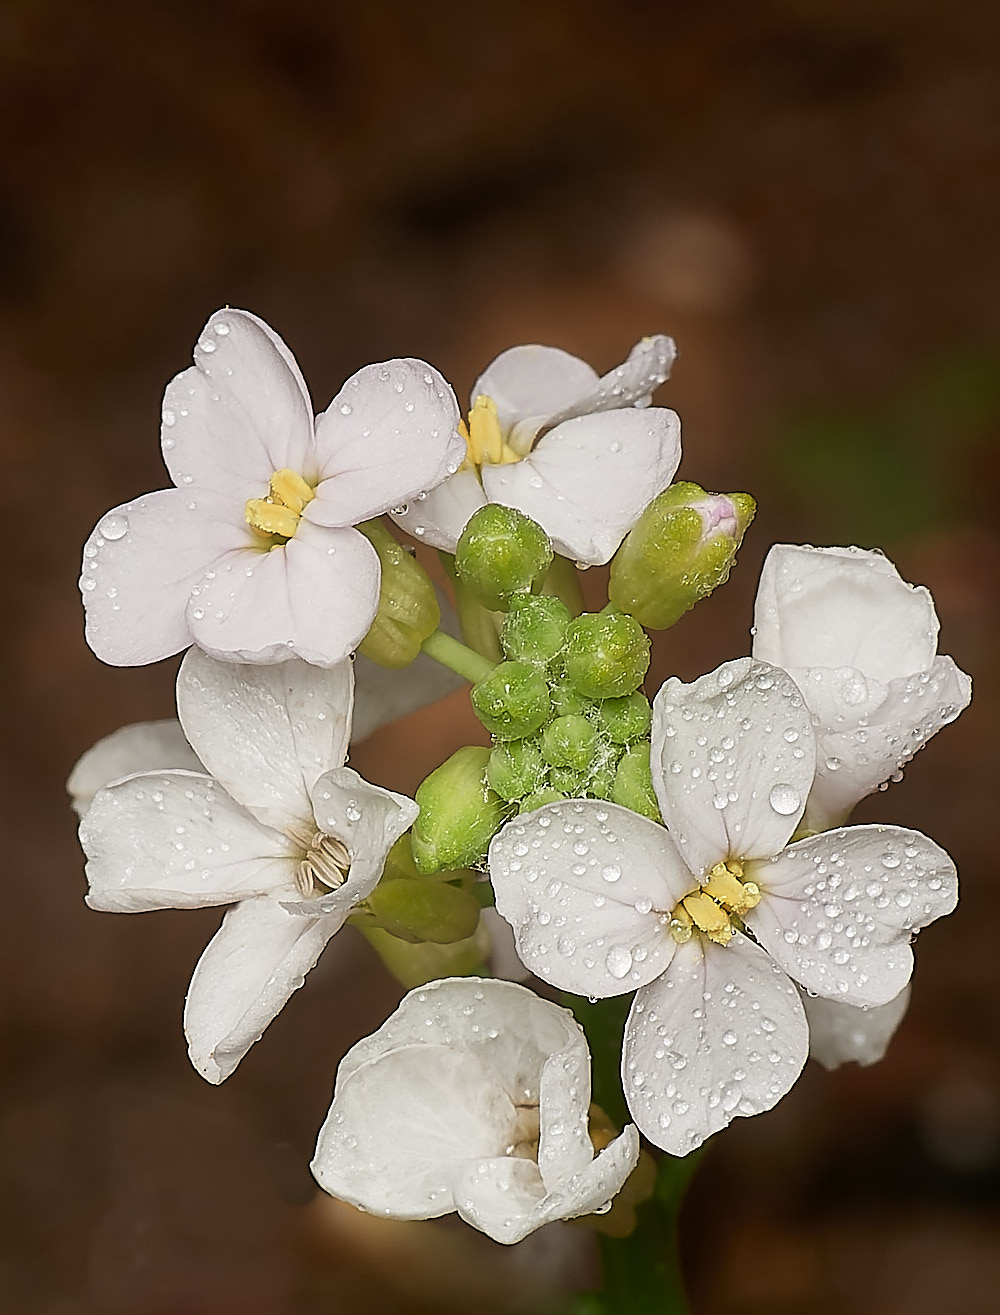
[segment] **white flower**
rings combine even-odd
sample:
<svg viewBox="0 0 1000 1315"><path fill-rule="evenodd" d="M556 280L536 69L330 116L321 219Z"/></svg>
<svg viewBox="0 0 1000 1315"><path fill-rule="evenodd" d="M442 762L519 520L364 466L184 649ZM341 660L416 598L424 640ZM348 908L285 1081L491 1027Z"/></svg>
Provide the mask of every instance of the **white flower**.
<svg viewBox="0 0 1000 1315"><path fill-rule="evenodd" d="M296 656L325 667L343 659L365 636L377 609L380 574L377 553L354 526L442 481L464 457L464 444L456 431L458 409L453 393L439 374L423 362L405 359L368 366L354 375L315 423L305 383L288 348L268 326L248 312L228 309L212 314L194 350L195 364L168 384L163 402L161 447L174 487L148 494L106 513L85 545L81 582L89 644L101 659L118 666L154 662L194 643L220 659L272 663Z"/></svg>
<svg viewBox="0 0 1000 1315"><path fill-rule="evenodd" d="M66 784L72 808L81 819L88 810L98 790L112 782L137 773L165 769L179 769L200 772L204 767L189 745L177 718L129 724L102 738L83 754L74 766Z"/></svg>
<svg viewBox="0 0 1000 1315"><path fill-rule="evenodd" d="M295 660L269 667L221 663L192 648L183 660L177 682L178 713L186 735L206 773L168 769L126 777L97 792L80 828L90 886L87 903L97 910L125 912L233 904L195 969L186 1001L185 1026L193 1065L214 1084L229 1076L302 980L355 905L375 889L391 844L411 825L419 810L413 801L366 783L344 764L350 731L353 677L349 661L325 670Z"/></svg>
<svg viewBox="0 0 1000 1315"><path fill-rule="evenodd" d="M935 732L958 716L971 699L971 681L948 656L937 656L938 620L929 590L906 584L884 554L860 549L775 545L764 562L755 606L753 656L786 669L798 685L812 714L817 746L817 769L804 820L811 829L822 829L845 820L856 803L896 773Z"/></svg>
<svg viewBox="0 0 1000 1315"><path fill-rule="evenodd" d="M596 1212L608 1205L638 1162L638 1134L632 1124L596 1156L588 1132L591 1057L582 1030L569 1012L512 982L453 977L412 990L377 1032L355 1045L340 1062L331 1109L319 1135L312 1171L325 1191L364 1210L394 1218L427 1219L457 1211L464 1220L500 1243L514 1243L548 1222Z"/></svg>
<svg viewBox="0 0 1000 1315"><path fill-rule="evenodd" d="M911 934L953 907L957 897L955 867L944 851L921 834L895 827L859 826L824 833L787 845L803 812L815 765L810 717L794 684L783 671L743 658L687 686L671 678L654 701L651 767L658 802L668 830L626 809L588 799L554 804L507 823L490 846L490 868L499 912L512 923L523 962L546 981L582 995L611 996L638 988L625 1031L622 1083L631 1114L647 1138L674 1154L685 1154L736 1117L768 1110L792 1085L806 1058L809 1034L793 979L810 991L852 1005L882 1005L897 996L911 976Z"/></svg>
<svg viewBox="0 0 1000 1315"><path fill-rule="evenodd" d="M588 364L558 349L536 345L511 348L492 361L473 389L467 434L468 450L462 469L426 496L411 503L393 518L409 533L452 553L464 526L477 509L491 501L515 508L542 525L557 551L585 564L607 563L648 503L670 484L680 460L679 420L672 410L648 407L652 391L668 377L675 353L673 340L661 335L641 340L622 365L600 378Z"/></svg>
<svg viewBox="0 0 1000 1315"><path fill-rule="evenodd" d="M881 1060L909 1005L910 989L908 984L896 998L881 1006L864 1008L843 1004L836 1001L802 993L802 1001L809 1027L809 1056L831 1070L849 1061L867 1067Z"/></svg>

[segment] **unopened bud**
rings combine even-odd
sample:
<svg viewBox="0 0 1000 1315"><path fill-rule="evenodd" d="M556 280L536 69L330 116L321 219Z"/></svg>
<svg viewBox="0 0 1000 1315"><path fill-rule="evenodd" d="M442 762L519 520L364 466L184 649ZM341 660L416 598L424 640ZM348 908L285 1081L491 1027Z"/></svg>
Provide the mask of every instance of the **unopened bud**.
<svg viewBox="0 0 1000 1315"><path fill-rule="evenodd" d="M377 551L381 568L380 590L377 614L358 651L384 668L400 668L409 665L419 653L421 644L440 625L440 610L431 580L412 554L394 539L381 521L373 520L357 526Z"/></svg>
<svg viewBox="0 0 1000 1315"><path fill-rule="evenodd" d="M486 782L486 766L491 751L486 747L468 746L457 751L423 781L414 795L421 811L413 825L411 841L414 862L419 872L427 876L439 871L478 864L485 857L490 840L511 811Z"/></svg>
<svg viewBox="0 0 1000 1315"><path fill-rule="evenodd" d="M539 789L544 781L547 771L547 764L535 740L521 739L498 743L493 747L488 760L486 771L489 784L501 798L510 801L519 800Z"/></svg>
<svg viewBox="0 0 1000 1315"><path fill-rule="evenodd" d="M560 802L569 796L554 788L548 787L524 799L519 806L519 813L527 813L551 803Z"/></svg>
<svg viewBox="0 0 1000 1315"><path fill-rule="evenodd" d="M516 510L497 503L489 503L476 511L466 525L457 543L455 554L455 568L459 577L480 603L489 610L506 610L512 595L530 592L539 587L553 560L553 550L548 537L537 523Z"/></svg>
<svg viewBox="0 0 1000 1315"><path fill-rule="evenodd" d="M570 610L561 600L550 595L517 594L510 601L510 607L500 637L504 653L508 658L546 665L563 649L567 627L571 619Z"/></svg>
<svg viewBox="0 0 1000 1315"><path fill-rule="evenodd" d="M611 564L608 596L614 605L651 629L664 629L674 624L683 614L727 579L740 543L757 507L749 493L711 494L689 481L673 484L649 505L622 543Z"/></svg>
<svg viewBox="0 0 1000 1315"><path fill-rule="evenodd" d="M542 736L541 751L547 762L554 768L568 768L580 773L586 773L595 759L598 738L596 728L584 717L577 713L557 718L546 726ZM559 789L565 788L553 779L553 784Z"/></svg>
<svg viewBox="0 0 1000 1315"><path fill-rule="evenodd" d="M606 700L600 705L597 715L598 730L614 743L625 744L642 738L648 734L651 723L651 706L640 689L631 694Z"/></svg>
<svg viewBox="0 0 1000 1315"><path fill-rule="evenodd" d="M462 887L441 882L430 882L403 878L392 880L382 880L365 902L365 910L375 925L400 939L413 943L424 941L445 944L465 939L475 933L480 914L480 905L474 896Z"/></svg>
<svg viewBox="0 0 1000 1315"><path fill-rule="evenodd" d="M650 748L648 743L641 743L632 746L624 753L618 765L610 797L613 802L658 822L662 820L652 783L650 767Z"/></svg>
<svg viewBox="0 0 1000 1315"><path fill-rule="evenodd" d="M520 739L537 731L549 720L551 709L547 683L537 666L522 662L505 662L498 665L471 689L470 699L477 718L497 739Z"/></svg>
<svg viewBox="0 0 1000 1315"><path fill-rule="evenodd" d="M638 622L613 607L609 607L598 613L585 613L571 622L568 628L564 663L566 681L579 693L592 699L604 699L622 696L632 692L642 683L649 665L649 639Z"/></svg>

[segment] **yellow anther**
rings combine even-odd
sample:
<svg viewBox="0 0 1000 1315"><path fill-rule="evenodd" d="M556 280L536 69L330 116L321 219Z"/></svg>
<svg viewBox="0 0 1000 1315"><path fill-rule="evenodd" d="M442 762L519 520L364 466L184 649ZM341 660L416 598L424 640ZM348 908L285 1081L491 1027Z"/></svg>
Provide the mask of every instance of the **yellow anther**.
<svg viewBox="0 0 1000 1315"><path fill-rule="evenodd" d="M469 413L468 422L460 421L457 430L466 441L467 455L462 468L478 470L485 464L510 464L523 458L506 443L501 430L496 402L487 395L478 395Z"/></svg>
<svg viewBox="0 0 1000 1315"><path fill-rule="evenodd" d="M715 943L726 946L734 934L732 925L726 912L711 898L700 890L685 897L681 903L696 927Z"/></svg>
<svg viewBox="0 0 1000 1315"><path fill-rule="evenodd" d="M294 512L300 515L304 508L315 496L315 490L296 472L286 467L271 475L269 500L280 503Z"/></svg>
<svg viewBox="0 0 1000 1315"><path fill-rule="evenodd" d="M668 926L671 935L677 943L682 944L690 940L693 933L693 923L691 917L684 908L682 904L678 904L673 911Z"/></svg>
<svg viewBox="0 0 1000 1315"><path fill-rule="evenodd" d="M761 895L758 887L752 882L743 883L734 872L735 867L742 873L742 865L731 861L730 863L719 863L710 870L707 880L702 883L702 891L720 904L728 912L741 915L753 908L760 902Z"/></svg>
<svg viewBox="0 0 1000 1315"><path fill-rule="evenodd" d="M265 535L289 539L296 533L301 513L305 507L315 496L314 490L299 474L287 467L273 473L270 481L268 495L264 498L249 499L245 506L245 520L252 528Z"/></svg>

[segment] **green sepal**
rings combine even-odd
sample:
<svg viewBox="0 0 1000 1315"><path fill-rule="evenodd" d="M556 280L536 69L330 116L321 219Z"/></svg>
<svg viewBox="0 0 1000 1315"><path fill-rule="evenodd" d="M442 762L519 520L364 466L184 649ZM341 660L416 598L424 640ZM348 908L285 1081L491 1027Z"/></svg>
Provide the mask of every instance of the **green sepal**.
<svg viewBox="0 0 1000 1315"><path fill-rule="evenodd" d="M650 745L644 742L630 746L622 756L617 768L610 797L613 802L658 822L662 820L652 783L650 767Z"/></svg>
<svg viewBox="0 0 1000 1315"><path fill-rule="evenodd" d="M357 651L383 667L398 669L409 665L419 653L421 644L440 624L440 609L431 580L410 551L396 541L379 519L361 523L357 528L372 544L378 554L381 570L378 612Z"/></svg>
<svg viewBox="0 0 1000 1315"><path fill-rule="evenodd" d="M460 886L442 882L420 881L405 878L388 880L383 879L353 917L356 921L370 922L402 940L414 943L418 942L451 943L466 939L475 933L480 913L480 904L471 893Z"/></svg>
<svg viewBox="0 0 1000 1315"><path fill-rule="evenodd" d="M421 783L414 796L421 810L412 828L411 842L413 859L418 872L426 876L443 870L472 866L482 862L492 837L510 814L511 809L489 786L486 779L486 766L491 750L480 746L466 746L453 754Z"/></svg>

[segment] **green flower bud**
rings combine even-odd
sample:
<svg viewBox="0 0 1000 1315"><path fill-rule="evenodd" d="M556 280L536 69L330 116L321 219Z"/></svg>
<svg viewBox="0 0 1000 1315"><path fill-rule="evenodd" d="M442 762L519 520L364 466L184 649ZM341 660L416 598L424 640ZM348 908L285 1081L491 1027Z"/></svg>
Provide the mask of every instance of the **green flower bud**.
<svg viewBox="0 0 1000 1315"><path fill-rule="evenodd" d="M550 787L566 797L579 798L585 794L589 780L589 774L585 771L578 771L571 768L561 767L553 767L550 772Z"/></svg>
<svg viewBox="0 0 1000 1315"><path fill-rule="evenodd" d="M748 493L710 494L694 483L683 482L672 485L649 505L621 545L612 562L609 585L610 602L651 629L665 629L726 580L744 534L755 513L756 503Z"/></svg>
<svg viewBox="0 0 1000 1315"><path fill-rule="evenodd" d="M470 866L483 861L492 837L509 815L509 808L487 784L485 772L490 750L480 746L468 746L457 751L423 781L416 791L415 799L421 811L413 825L411 841L414 863L421 874L428 875L447 869Z"/></svg>
<svg viewBox="0 0 1000 1315"><path fill-rule="evenodd" d="M610 607L598 613L585 613L571 622L567 630L567 643L564 661L566 680L577 692L593 699L605 699L629 694L642 683L649 664L649 638L634 619Z"/></svg>
<svg viewBox="0 0 1000 1315"><path fill-rule="evenodd" d="M650 747L648 743L639 743L627 749L619 762L610 796L612 801L658 822L662 821L651 779L650 764Z"/></svg>
<svg viewBox="0 0 1000 1315"><path fill-rule="evenodd" d="M557 716L574 715L584 715L594 712L599 705L595 700L584 697L570 685L561 680L551 685L549 692L553 715Z"/></svg>
<svg viewBox="0 0 1000 1315"><path fill-rule="evenodd" d="M529 812L548 804L562 801L569 796L553 788L546 788L524 799L519 806L519 813Z"/></svg>
<svg viewBox="0 0 1000 1315"><path fill-rule="evenodd" d="M600 706L597 716L597 724L599 732L615 743L624 744L648 736L651 720L651 708L649 702L640 690L635 690L632 694L605 700Z"/></svg>
<svg viewBox="0 0 1000 1315"><path fill-rule="evenodd" d="M539 587L553 560L553 551L548 537L539 525L516 510L497 503L490 503L475 512L466 525L457 543L455 554L455 566L458 576L483 606L490 610L505 610L512 595L533 590Z"/></svg>
<svg viewBox="0 0 1000 1315"><path fill-rule="evenodd" d="M375 547L381 566L380 592L377 614L358 651L383 667L401 668L410 664L419 653L421 644L440 625L440 610L431 580L412 554L394 539L381 521L373 520L357 526Z"/></svg>
<svg viewBox="0 0 1000 1315"><path fill-rule="evenodd" d="M538 668L527 663L509 661L498 665L472 688L470 698L477 717L493 736L499 739L519 739L534 733L550 719L551 709L547 683Z"/></svg>
<svg viewBox="0 0 1000 1315"><path fill-rule="evenodd" d="M471 893L455 885L402 878L388 881L382 880L365 902L362 916L396 937L409 942L427 941L442 944L464 940L474 933L479 922L480 904Z"/></svg>
<svg viewBox="0 0 1000 1315"><path fill-rule="evenodd" d="M617 759L611 758L607 763L602 765L592 772L588 786L587 793L594 797L607 800L611 800L617 769Z"/></svg>
<svg viewBox="0 0 1000 1315"><path fill-rule="evenodd" d="M492 749L487 764L486 773L489 784L502 799L515 801L533 793L543 786L547 771L547 764L535 740L520 739L498 743Z"/></svg>
<svg viewBox="0 0 1000 1315"><path fill-rule="evenodd" d="M500 637L504 653L508 658L546 665L562 650L571 613L562 600L548 595L519 594L511 598L510 607Z"/></svg>
<svg viewBox="0 0 1000 1315"><path fill-rule="evenodd" d="M430 942L411 943L400 939L379 927L361 922L358 928L376 951L389 970L408 990L440 978L465 975L488 976L488 970L485 966L490 948L489 936L481 921L473 937L447 944L437 944Z"/></svg>
<svg viewBox="0 0 1000 1315"><path fill-rule="evenodd" d="M585 772L590 768L596 752L598 739L597 732L591 722L579 714L571 714L557 718L546 726L542 736L541 751L547 763L558 768L570 768L577 772Z"/></svg>

